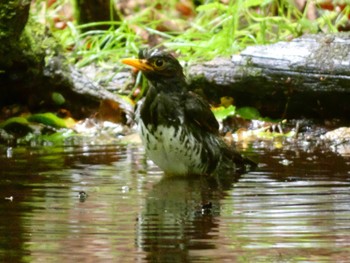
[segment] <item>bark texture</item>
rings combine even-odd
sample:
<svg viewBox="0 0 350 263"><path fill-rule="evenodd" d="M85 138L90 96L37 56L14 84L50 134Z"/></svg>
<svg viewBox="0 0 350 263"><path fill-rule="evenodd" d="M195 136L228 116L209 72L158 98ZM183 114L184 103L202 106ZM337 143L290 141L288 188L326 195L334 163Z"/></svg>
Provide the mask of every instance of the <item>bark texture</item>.
<svg viewBox="0 0 350 263"><path fill-rule="evenodd" d="M193 89L201 89L207 97L217 99L222 96L234 96L237 106L252 106L257 108L265 115L281 118L307 117L318 118L326 118L331 117L348 118L350 114L350 34L328 35L307 35L289 42L281 42L271 45L249 47L240 54L227 58L218 58L208 62L193 65L189 67L189 78Z"/></svg>

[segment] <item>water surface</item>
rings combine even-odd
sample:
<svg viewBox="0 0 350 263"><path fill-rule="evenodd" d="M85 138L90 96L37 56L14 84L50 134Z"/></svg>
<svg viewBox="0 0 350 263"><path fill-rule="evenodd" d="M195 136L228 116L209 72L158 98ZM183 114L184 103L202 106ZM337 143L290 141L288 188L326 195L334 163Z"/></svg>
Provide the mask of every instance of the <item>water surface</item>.
<svg viewBox="0 0 350 263"><path fill-rule="evenodd" d="M0 147L0 262L345 262L350 260L350 156L339 156L326 147L316 147L306 144L286 143L282 146L264 142L255 142L250 146L247 154L261 163L256 171L219 180L204 178L167 178L150 162L146 160L139 146L127 145L92 145L53 147L20 147L14 148Z"/></svg>

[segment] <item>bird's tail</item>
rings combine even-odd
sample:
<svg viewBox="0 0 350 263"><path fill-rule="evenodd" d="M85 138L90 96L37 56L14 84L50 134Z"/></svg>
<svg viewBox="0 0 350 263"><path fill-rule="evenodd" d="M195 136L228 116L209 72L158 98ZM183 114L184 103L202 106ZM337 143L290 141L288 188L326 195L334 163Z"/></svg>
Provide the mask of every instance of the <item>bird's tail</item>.
<svg viewBox="0 0 350 263"><path fill-rule="evenodd" d="M244 156L240 153L232 146L228 146L226 145L223 150L223 154L224 162L231 162L235 165L235 169L237 173L242 173L254 170L257 166L257 163L249 158Z"/></svg>

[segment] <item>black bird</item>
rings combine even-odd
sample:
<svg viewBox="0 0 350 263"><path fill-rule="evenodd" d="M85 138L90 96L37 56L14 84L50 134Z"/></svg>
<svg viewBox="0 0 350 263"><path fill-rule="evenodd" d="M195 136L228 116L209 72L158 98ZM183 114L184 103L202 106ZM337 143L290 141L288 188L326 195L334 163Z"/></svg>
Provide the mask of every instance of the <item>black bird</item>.
<svg viewBox="0 0 350 263"><path fill-rule="evenodd" d="M253 162L241 156L233 147L229 147L219 135L219 125L210 108L209 104L202 98L189 90L182 67L176 58L164 51L154 50L140 50L138 59L123 59L122 63L132 66L142 72L149 82L149 88L144 101L136 113L140 134L148 156L156 164L168 175L214 174L218 175L229 174L245 170L247 166L255 166Z"/></svg>

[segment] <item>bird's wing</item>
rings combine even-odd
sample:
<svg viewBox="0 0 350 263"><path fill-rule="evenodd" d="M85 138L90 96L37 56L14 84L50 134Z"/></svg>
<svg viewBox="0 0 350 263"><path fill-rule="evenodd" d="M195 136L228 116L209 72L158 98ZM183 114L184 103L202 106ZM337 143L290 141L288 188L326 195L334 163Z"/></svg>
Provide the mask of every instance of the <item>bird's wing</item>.
<svg viewBox="0 0 350 263"><path fill-rule="evenodd" d="M215 117L210 108L210 106L202 97L192 92L188 92L185 101L185 115L187 119L194 123L202 129L217 135L219 131L219 125Z"/></svg>

